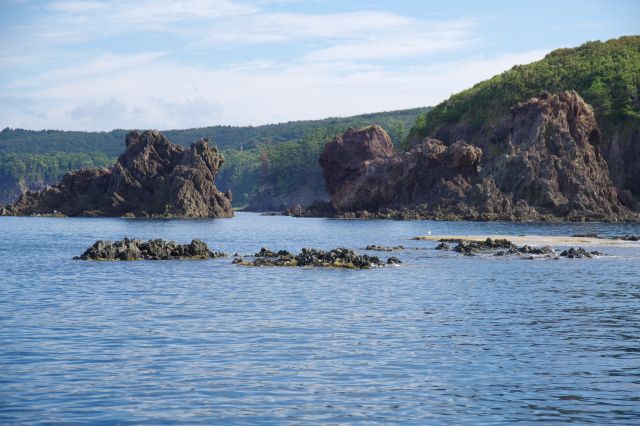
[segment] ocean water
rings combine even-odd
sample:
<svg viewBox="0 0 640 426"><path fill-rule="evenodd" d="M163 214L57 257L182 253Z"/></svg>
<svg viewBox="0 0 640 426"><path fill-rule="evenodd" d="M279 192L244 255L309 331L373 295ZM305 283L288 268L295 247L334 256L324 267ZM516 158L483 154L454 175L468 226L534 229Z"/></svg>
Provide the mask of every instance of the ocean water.
<svg viewBox="0 0 640 426"><path fill-rule="evenodd" d="M355 423L359 424L556 423L640 424L640 244L597 248L609 255L591 260L529 260L486 256L468 257L433 250L435 242L409 240L430 230L435 234L511 234L570 235L574 233L640 234L640 225L366 221L293 218L242 213L229 220L143 220L72 218L0 218L0 424L288 424ZM272 249L329 248L344 246L359 250L368 244L403 245L411 249L392 254L406 262L401 266L358 271L298 268L251 268L232 265L230 258L199 261L88 262L71 260L98 239L120 239L125 236L172 239L182 243L200 237L213 249L250 255L264 245Z"/></svg>

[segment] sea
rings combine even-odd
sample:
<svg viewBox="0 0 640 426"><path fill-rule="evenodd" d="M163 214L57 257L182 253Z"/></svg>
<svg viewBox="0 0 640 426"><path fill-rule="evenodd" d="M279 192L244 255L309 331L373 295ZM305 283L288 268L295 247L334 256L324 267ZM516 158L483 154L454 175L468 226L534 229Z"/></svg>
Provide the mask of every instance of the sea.
<svg viewBox="0 0 640 426"><path fill-rule="evenodd" d="M420 235L470 235L483 234L568 236L579 232L606 235L640 234L640 224L463 222L322 219L239 213L233 218L205 220L162 220L99 218L0 217L0 424L268 424L563 424L640 424L640 243L593 247L606 255L591 259L527 260L517 256L461 256L454 252L433 250L437 242L411 240ZM126 236L144 239L164 238L183 243L202 238L213 250L249 255L264 247L298 252L303 247L326 249L345 246L363 254L399 257L403 265L363 270L316 268L250 267L231 264L232 259L107 262L72 260L99 239L116 241ZM365 252L365 245L405 246L395 253Z"/></svg>

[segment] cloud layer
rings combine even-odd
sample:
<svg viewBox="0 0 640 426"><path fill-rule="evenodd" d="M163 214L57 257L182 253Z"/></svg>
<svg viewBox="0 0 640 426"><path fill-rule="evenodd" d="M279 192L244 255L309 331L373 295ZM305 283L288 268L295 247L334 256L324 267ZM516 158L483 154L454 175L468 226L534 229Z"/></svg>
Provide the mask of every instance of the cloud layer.
<svg viewBox="0 0 640 426"><path fill-rule="evenodd" d="M437 20L413 17L386 10L367 9L329 12L301 11L276 2L241 2L229 0L131 1L53 1L43 9L25 7L23 16L2 28L0 50L0 126L92 130L108 130L114 128L181 128L223 124L244 125L338 116L435 104L455 92L518 64L540 59L547 49L530 49L514 53L501 52L490 55L480 53L489 41L480 36L478 20L462 16Z"/></svg>

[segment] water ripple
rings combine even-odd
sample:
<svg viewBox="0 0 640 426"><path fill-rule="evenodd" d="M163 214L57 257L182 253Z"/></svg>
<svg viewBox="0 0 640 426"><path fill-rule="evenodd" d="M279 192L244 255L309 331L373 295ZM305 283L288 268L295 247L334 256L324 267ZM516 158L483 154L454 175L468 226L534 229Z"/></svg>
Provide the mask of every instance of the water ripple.
<svg viewBox="0 0 640 426"><path fill-rule="evenodd" d="M192 221L160 221L101 219L0 218L0 350L0 423L79 423L310 424L327 422L377 424L560 422L628 424L640 421L640 378L639 249L608 248L612 255L592 261L524 262L510 259L468 258L429 250L436 244L420 241L414 245L428 250L406 250L397 254L405 263L402 267L360 271L236 267L226 259L197 262L78 262L71 259L98 238L117 239L127 234L138 238L203 239L218 251L253 253L262 246L297 250L304 246L329 248L340 245L355 248L369 244L398 245L428 229L444 234L496 233L566 235L591 232L608 235L640 232L637 224L539 224L355 221L286 218L240 214L232 220Z"/></svg>

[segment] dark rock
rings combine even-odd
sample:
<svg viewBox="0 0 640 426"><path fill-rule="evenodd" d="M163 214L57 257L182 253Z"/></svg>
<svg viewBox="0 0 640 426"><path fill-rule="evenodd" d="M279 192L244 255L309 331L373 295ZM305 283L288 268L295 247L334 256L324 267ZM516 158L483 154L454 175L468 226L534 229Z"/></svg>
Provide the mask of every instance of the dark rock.
<svg viewBox="0 0 640 426"><path fill-rule="evenodd" d="M337 216L358 218L502 220L615 220L637 219L638 215L621 203L609 175L606 163L600 152L600 132L592 109L576 92L564 92L556 95L545 94L514 106L508 115L497 119L493 133L473 144L460 140L448 144L436 139L428 138L417 144L408 152L394 154L388 137L380 127L370 127L357 131L349 130L326 145L320 159L327 189Z"/></svg>
<svg viewBox="0 0 640 426"><path fill-rule="evenodd" d="M610 237L611 239L627 241L640 241L640 235L624 235L622 236L618 236Z"/></svg>
<svg viewBox="0 0 640 426"><path fill-rule="evenodd" d="M521 253L525 254L542 255L550 255L554 254L554 250L550 247L549 246L537 247L533 247L526 245L525 246L518 248L518 252Z"/></svg>
<svg viewBox="0 0 640 426"><path fill-rule="evenodd" d="M581 247L576 249L576 248L571 247L560 254L561 257L572 258L570 259L577 258L591 258L594 256Z"/></svg>
<svg viewBox="0 0 640 426"><path fill-rule="evenodd" d="M502 249L513 250L518 248L511 242L505 239L494 239L488 238L484 241L479 241L461 240L453 250L464 255L468 255L489 250Z"/></svg>
<svg viewBox="0 0 640 426"><path fill-rule="evenodd" d="M209 250L207 244L200 240L194 239L188 244L178 244L173 241L167 241L160 239L145 241L134 239L125 238L114 242L98 240L81 255L73 258L80 260L161 260L184 259L200 259L225 257L226 254Z"/></svg>
<svg viewBox="0 0 640 426"><path fill-rule="evenodd" d="M389 265L400 264L402 264L402 261L396 257L392 256L388 258L386 263Z"/></svg>
<svg viewBox="0 0 640 426"><path fill-rule="evenodd" d="M369 245L365 247L365 250L374 251L379 251L390 252L395 251L404 250L404 246L392 246L394 247L386 246L373 245Z"/></svg>
<svg viewBox="0 0 640 426"><path fill-rule="evenodd" d="M442 242L436 246L435 249L436 250L450 250L450 246L445 242Z"/></svg>
<svg viewBox="0 0 640 426"><path fill-rule="evenodd" d="M501 256L520 255L521 253L517 248L513 247L506 250L502 250L495 253L494 256Z"/></svg>
<svg viewBox="0 0 640 426"><path fill-rule="evenodd" d="M303 248L299 254L295 255L283 250L276 253L265 249L265 253L270 254L275 254L275 256L264 256L262 251L258 253L253 261L249 261L241 259L234 259L233 263L245 266L266 266L311 267L328 267L352 269L366 269L376 266L384 266L385 264L377 256L358 255L351 250L344 248L337 248L330 251L325 251L314 249Z"/></svg>
<svg viewBox="0 0 640 426"><path fill-rule="evenodd" d="M254 257L272 257L285 256L289 256L292 254L291 253L285 250L279 250L278 252L274 252L264 247L262 247L259 252L255 253Z"/></svg>
<svg viewBox="0 0 640 426"><path fill-rule="evenodd" d="M573 234L572 237L587 238L599 238L599 236L595 233L585 233L583 234Z"/></svg>
<svg viewBox="0 0 640 426"><path fill-rule="evenodd" d="M56 212L68 216L185 217L233 217L230 192L222 194L214 184L215 176L224 162L223 157L215 147L210 147L206 139L193 143L189 149L173 144L158 131L146 131L142 133L134 131L126 136L126 151L119 157L114 167L99 169L84 169L68 172L57 185L39 192L26 192L12 205L7 207L4 213L14 215L52 214Z"/></svg>

